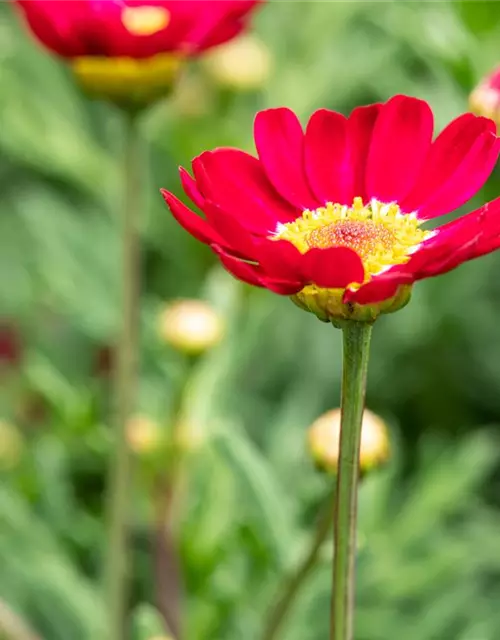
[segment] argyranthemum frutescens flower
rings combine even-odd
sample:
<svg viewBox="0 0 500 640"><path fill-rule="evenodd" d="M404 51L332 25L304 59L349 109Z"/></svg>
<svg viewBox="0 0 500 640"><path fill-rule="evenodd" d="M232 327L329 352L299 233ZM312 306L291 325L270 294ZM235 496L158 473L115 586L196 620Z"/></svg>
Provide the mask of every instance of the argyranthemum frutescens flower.
<svg viewBox="0 0 500 640"><path fill-rule="evenodd" d="M75 74L83 86L91 93L120 102L146 104L169 90L183 59L197 55L206 50L230 40L243 30L252 11L262 0L128 0L12 0L21 8L32 31L44 46L70 61Z"/></svg>
<svg viewBox="0 0 500 640"><path fill-rule="evenodd" d="M310 117L305 133L293 111L282 107L257 113L254 136L258 157L228 147L202 153L192 162L194 178L181 168L181 179L185 192L205 216L195 214L170 192L161 191L171 211L180 224L196 238L212 247L227 270L239 279L290 297L300 306L315 313L321 320L350 319L370 322L381 313L395 311L408 301L414 281L438 275L500 246L500 198L435 230L426 229L425 222L459 208L481 187L492 170L500 150L493 121L467 113L452 121L433 142L433 114L427 102L398 94L385 103L356 108L348 117L322 108Z"/></svg>

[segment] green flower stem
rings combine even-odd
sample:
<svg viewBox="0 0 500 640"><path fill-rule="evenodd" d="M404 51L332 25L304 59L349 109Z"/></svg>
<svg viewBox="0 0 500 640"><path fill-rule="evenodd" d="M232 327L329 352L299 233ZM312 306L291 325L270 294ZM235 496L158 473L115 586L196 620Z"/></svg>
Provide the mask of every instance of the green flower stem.
<svg viewBox="0 0 500 640"><path fill-rule="evenodd" d="M366 381L372 325L368 323L347 321L342 323L343 337L343 372L341 402L341 429L334 525L334 543L333 586L331 602L331 621L330 640L352 640L354 616L357 495L362 418L364 408Z"/></svg>
<svg viewBox="0 0 500 640"><path fill-rule="evenodd" d="M310 546L306 554L295 570L284 583L283 588L274 604L264 625L262 640L273 640L279 636L283 624L300 590L315 567L323 544L330 530L333 520L332 509L335 499L334 495L326 501L320 514Z"/></svg>
<svg viewBox="0 0 500 640"><path fill-rule="evenodd" d="M109 475L108 498L108 544L105 563L106 609L108 617L108 627L107 640L124 640L125 628L128 574L127 543L127 525L130 496L130 455L126 435L126 426L134 407L137 379L140 264L137 217L140 212L141 186L141 161L138 120L136 116L124 113L124 136L122 185L123 199L120 205L121 221L121 271L122 326L116 354L115 407L115 427Z"/></svg>

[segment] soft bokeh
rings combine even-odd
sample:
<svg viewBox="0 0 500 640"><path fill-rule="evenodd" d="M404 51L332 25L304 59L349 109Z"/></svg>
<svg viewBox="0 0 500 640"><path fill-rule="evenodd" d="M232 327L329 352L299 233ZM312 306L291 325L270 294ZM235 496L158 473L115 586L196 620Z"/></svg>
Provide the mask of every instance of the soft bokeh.
<svg viewBox="0 0 500 640"><path fill-rule="evenodd" d="M269 70L253 88L224 83L201 63L189 67L171 101L159 103L144 121L152 171L142 225L144 278L140 399L135 415L161 431L161 444L177 424L195 425L197 444L185 459L182 489L177 496L174 529L181 555L186 640L258 640L264 614L282 579L305 550L319 507L331 490L331 480L315 470L306 446L307 426L340 401L341 333L298 309L288 299L241 285L218 268L210 252L181 229L166 210L158 190L162 186L181 194L177 168L208 147L232 145L252 150L252 120L257 109L287 104L304 119L321 105L343 111L402 92L429 100L440 127L468 108L468 94L500 61L500 3L492 2L271 2L256 15L256 33L269 51ZM2 331L0 446L0 636L14 613L46 640L99 640L104 616L99 580L104 542L104 490L111 439L108 423L110 388L109 363L118 322L118 252L114 211L118 195L116 154L119 148L119 118L110 106L85 100L65 68L34 45L5 3L0 3L0 252L2 259L0 303L8 332ZM446 275L417 285L410 305L375 325L367 404L391 426L390 464L364 480L360 497L357 640L496 640L500 635L500 256L497 252ZM134 640L169 636L162 622L171 615L159 575L172 575L172 547L152 555L150 538L157 527L157 478L168 471L172 453L163 445L135 458L135 489L131 496L133 560L130 618ZM157 333L164 305L177 298L205 298L223 315L226 333L221 343L196 360L173 349ZM282 636L288 640L323 640L327 633L331 556L329 543L317 571L305 585ZM469 208L500 195L499 168Z"/></svg>

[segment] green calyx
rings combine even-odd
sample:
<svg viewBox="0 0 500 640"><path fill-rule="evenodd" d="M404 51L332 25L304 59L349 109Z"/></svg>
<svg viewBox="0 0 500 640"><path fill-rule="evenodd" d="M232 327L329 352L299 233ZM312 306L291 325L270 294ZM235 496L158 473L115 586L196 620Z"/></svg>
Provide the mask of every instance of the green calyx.
<svg viewBox="0 0 500 640"><path fill-rule="evenodd" d="M355 303L343 303L344 289L328 289L307 287L295 295L291 296L291 300L299 307L314 314L323 322L330 322L340 329L345 321L350 321L369 323L373 323L381 314L392 313L401 309L410 301L412 289L411 285L401 285L393 297L376 304L362 305Z"/></svg>

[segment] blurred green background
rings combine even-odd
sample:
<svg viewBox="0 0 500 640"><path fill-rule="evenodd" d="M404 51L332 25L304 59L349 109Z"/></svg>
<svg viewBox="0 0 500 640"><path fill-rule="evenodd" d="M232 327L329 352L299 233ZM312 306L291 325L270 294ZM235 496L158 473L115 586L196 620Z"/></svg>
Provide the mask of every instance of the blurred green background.
<svg viewBox="0 0 500 640"><path fill-rule="evenodd" d="M468 92L500 59L500 2L276 2L264 7L255 20L256 32L270 52L273 68L262 87L244 92L220 85L201 63L191 66L171 99L157 105L143 122L151 172L142 223L144 277L140 392L137 414L153 422L161 441L135 452L134 490L131 495L132 581L129 616L134 640L164 636L163 616L178 596L172 543L156 546L158 485L170 461L164 445L179 410L198 435L188 455L175 518L182 578L181 606L186 640L259 640L267 608L281 581L306 548L319 509L333 482L315 470L306 448L306 429L317 416L338 404L340 384L340 333L282 298L235 282L219 268L210 252L175 224L158 194L159 186L181 193L177 168L208 147L231 145L252 150L252 120L257 109L282 105L293 107L303 119L322 106L343 111L402 92L429 100L439 128L467 109ZM2 336L0 455L0 638L30 640L32 635L7 635L6 619L15 612L44 640L102 640L104 614L99 582L105 536L103 513L107 463L113 439L108 425L110 385L107 348L114 342L119 321L117 220L120 117L108 106L84 99L66 67L39 50L20 27L7 2L0 3L0 216ZM393 454L389 466L364 480L360 498L357 640L499 640L500 631L500 253L486 257L438 279L417 284L410 306L375 325L367 404L390 424ZM227 329L223 343L195 363L164 343L157 332L158 316L168 299L196 296L210 301L225 318ZM281 636L285 640L323 640L327 634L331 549L326 545L317 571L308 581ZM500 194L499 170L468 209Z"/></svg>

